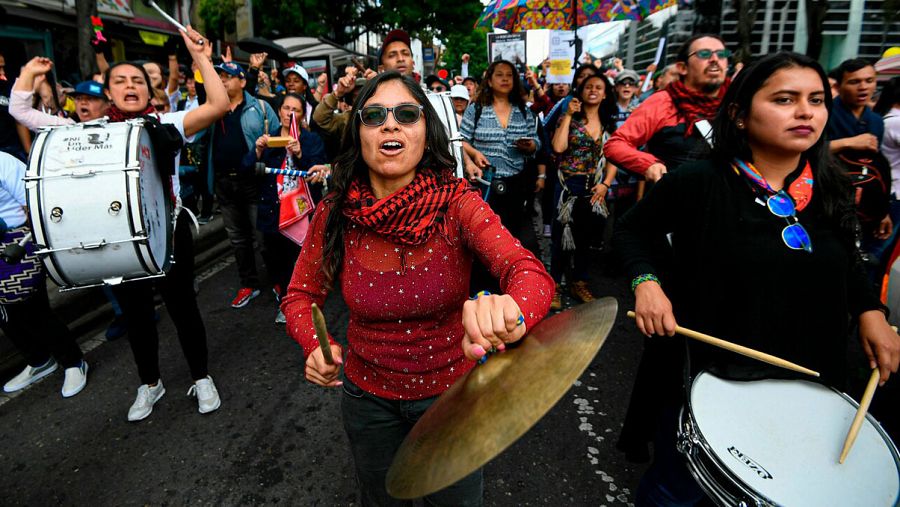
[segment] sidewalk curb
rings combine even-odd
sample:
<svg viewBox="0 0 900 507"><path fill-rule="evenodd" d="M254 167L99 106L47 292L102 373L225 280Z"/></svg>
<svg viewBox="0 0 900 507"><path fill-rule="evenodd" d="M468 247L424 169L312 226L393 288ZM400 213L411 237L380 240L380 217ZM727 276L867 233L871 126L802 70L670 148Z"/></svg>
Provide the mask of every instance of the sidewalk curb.
<svg viewBox="0 0 900 507"><path fill-rule="evenodd" d="M60 292L54 283L48 279L48 292L51 308L68 326L80 343L92 338L113 316L112 306L107 300L100 288L95 288ZM199 233L194 232L195 272L199 272L227 253L230 248L223 221L219 214L209 224L201 226ZM4 378L17 372L23 365L24 359L0 330L0 371L0 378Z"/></svg>

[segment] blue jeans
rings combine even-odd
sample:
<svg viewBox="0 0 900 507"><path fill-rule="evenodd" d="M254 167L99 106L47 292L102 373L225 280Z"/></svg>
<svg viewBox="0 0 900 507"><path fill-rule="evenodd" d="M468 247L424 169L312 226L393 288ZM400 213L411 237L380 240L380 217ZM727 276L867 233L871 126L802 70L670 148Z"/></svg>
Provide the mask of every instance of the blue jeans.
<svg viewBox="0 0 900 507"><path fill-rule="evenodd" d="M438 397L434 397L418 400L390 400L381 398L364 391L344 377L341 408L344 427L350 442L363 506L413 506L412 500L398 500L388 495L385 486L385 478L398 448L413 426ZM444 489L424 497L424 504L430 506L481 506L483 502L483 482L482 469L478 469L467 477Z"/></svg>

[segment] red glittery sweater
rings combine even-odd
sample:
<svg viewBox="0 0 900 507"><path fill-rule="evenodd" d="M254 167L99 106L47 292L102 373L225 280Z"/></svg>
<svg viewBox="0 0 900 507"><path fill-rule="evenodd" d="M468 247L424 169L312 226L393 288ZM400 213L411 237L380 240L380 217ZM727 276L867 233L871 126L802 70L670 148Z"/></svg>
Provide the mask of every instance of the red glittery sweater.
<svg viewBox="0 0 900 507"><path fill-rule="evenodd" d="M451 203L443 222L423 244L411 247L393 243L368 228L350 223L344 237L344 259L340 275L340 285L350 313L347 335L349 350L345 351L344 369L346 377L365 391L386 399L422 399L442 393L475 364L463 356L461 345L464 332L461 322L462 306L467 299L473 254L477 256L499 280L504 293L511 295L520 307L529 330L547 314L555 285L541 263L502 226L499 219L476 193L467 192ZM331 205L323 201L315 213L306 242L297 262L282 308L286 316L288 333L302 346L306 357L318 347L310 311L311 303L323 306L326 295L320 270L326 217Z"/></svg>

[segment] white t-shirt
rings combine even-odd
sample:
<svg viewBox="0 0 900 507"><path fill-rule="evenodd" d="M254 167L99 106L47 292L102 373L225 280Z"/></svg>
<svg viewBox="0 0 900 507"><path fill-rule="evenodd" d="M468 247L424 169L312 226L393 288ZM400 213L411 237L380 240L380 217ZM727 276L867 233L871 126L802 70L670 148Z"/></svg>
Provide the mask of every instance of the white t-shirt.
<svg viewBox="0 0 900 507"><path fill-rule="evenodd" d="M16 158L4 152L0 152L0 217L6 223L8 228L12 229L21 226L26 223L26 215L25 211L26 201L24 180L26 165Z"/></svg>
<svg viewBox="0 0 900 507"><path fill-rule="evenodd" d="M900 199L900 108L894 106L887 114L884 119L884 134L882 142L881 151L891 165L892 186L892 192L896 198Z"/></svg>
<svg viewBox="0 0 900 507"><path fill-rule="evenodd" d="M181 136L184 143L189 143L194 140L194 136L186 137L184 130L184 118L190 111L180 111L161 114L155 114L162 124L170 124L175 126ZM180 165L180 151L175 155L174 166L176 173L172 178L173 190L176 196L180 196L180 182L177 174L177 170Z"/></svg>

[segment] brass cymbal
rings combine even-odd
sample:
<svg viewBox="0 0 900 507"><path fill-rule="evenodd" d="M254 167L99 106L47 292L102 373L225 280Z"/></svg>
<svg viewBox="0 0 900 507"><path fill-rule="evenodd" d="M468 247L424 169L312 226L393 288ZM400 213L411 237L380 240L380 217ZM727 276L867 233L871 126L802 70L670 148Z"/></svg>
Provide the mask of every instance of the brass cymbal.
<svg viewBox="0 0 900 507"><path fill-rule="evenodd" d="M386 487L389 494L400 499L419 498L449 486L482 466L517 440L557 403L591 362L607 338L616 318L617 302L612 298L604 298L558 314L539 323L523 340L520 346L492 356L485 364L475 367L440 396L411 430L398 450L386 478Z"/></svg>

